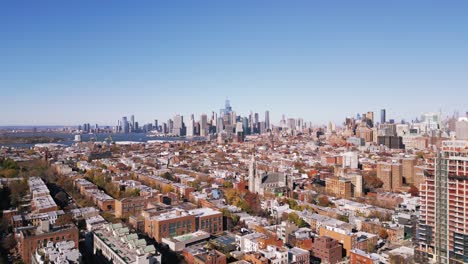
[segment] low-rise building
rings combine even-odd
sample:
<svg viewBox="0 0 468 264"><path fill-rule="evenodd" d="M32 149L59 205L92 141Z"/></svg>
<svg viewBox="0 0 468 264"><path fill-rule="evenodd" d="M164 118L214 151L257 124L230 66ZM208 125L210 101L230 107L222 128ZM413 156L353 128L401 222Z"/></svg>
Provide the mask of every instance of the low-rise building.
<svg viewBox="0 0 468 264"><path fill-rule="evenodd" d="M188 213L195 216L195 222L196 230L202 230L207 232L211 234L217 234L223 232L223 217L222 212L208 208L196 208L198 209L189 210Z"/></svg>
<svg viewBox="0 0 468 264"><path fill-rule="evenodd" d="M37 249L34 254L32 259L32 263L36 264L55 263L67 263L71 264L76 263L76 264L81 263L81 254L74 241L64 241L55 243L52 241L48 241L46 246Z"/></svg>
<svg viewBox="0 0 468 264"><path fill-rule="evenodd" d="M319 258L322 262L327 263L334 264L339 262L342 258L342 250L343 248L339 241L330 237L322 236L315 239L312 246L312 253L314 257Z"/></svg>
<svg viewBox="0 0 468 264"><path fill-rule="evenodd" d="M93 231L93 252L95 255L103 257L107 261L118 264L134 263L135 264L154 264L161 263L161 254L157 251L153 245L147 245L145 239L139 239L137 234L134 233L130 234L129 229L121 225L123 224L106 224L101 228Z"/></svg>
<svg viewBox="0 0 468 264"><path fill-rule="evenodd" d="M310 252L307 250L306 250L296 247L289 249L288 254L288 263L297 264L309 264L310 262Z"/></svg>
<svg viewBox="0 0 468 264"><path fill-rule="evenodd" d="M210 234L204 231L200 230L195 232L171 238L162 238L162 243L164 243L168 245L170 249L177 252L177 251L181 251L185 249L185 247L191 244L199 242L210 238Z"/></svg>
<svg viewBox="0 0 468 264"><path fill-rule="evenodd" d="M58 227L52 227L48 221L42 221L38 227L19 228L16 235L17 240L18 244L17 243L18 250L22 258L25 263L31 263L31 257L38 247L42 245L47 245L47 241L52 241L56 243L63 241L73 241L75 246L79 245L78 244L78 229L75 225L70 225Z"/></svg>
<svg viewBox="0 0 468 264"><path fill-rule="evenodd" d="M146 234L157 241L161 242L163 238L169 238L190 233L196 231L195 215L189 214L185 210L179 209L171 209L173 210L164 211L157 214L157 215L145 217L145 223L144 230Z"/></svg>

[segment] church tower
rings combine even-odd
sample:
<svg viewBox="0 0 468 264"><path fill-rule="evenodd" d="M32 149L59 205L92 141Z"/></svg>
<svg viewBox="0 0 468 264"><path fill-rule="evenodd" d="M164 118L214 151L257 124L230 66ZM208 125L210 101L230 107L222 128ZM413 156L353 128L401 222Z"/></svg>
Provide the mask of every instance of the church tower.
<svg viewBox="0 0 468 264"><path fill-rule="evenodd" d="M256 172L256 163L255 158L253 153L251 159L251 160L249 168L249 190L251 193L255 193L256 192L255 188L255 184Z"/></svg>

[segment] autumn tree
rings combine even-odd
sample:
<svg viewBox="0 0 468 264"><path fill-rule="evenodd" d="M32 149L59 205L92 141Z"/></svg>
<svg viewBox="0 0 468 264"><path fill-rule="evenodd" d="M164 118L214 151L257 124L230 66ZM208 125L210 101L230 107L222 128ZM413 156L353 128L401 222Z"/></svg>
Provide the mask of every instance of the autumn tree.
<svg viewBox="0 0 468 264"><path fill-rule="evenodd" d="M70 224L73 222L73 218L71 214L67 213L68 214L64 214L58 217L55 223L55 226L62 226Z"/></svg>
<svg viewBox="0 0 468 264"><path fill-rule="evenodd" d="M419 189L415 186L412 184L411 184L409 189L408 192L409 194L410 192L411 196L415 197L419 196Z"/></svg>
<svg viewBox="0 0 468 264"><path fill-rule="evenodd" d="M375 189L380 188L383 186L383 182L377 177L372 175L363 175L363 177L364 185L365 189Z"/></svg>
<svg viewBox="0 0 468 264"><path fill-rule="evenodd" d="M27 181L28 180L24 179L20 181L12 181L9 186L10 190L10 195L11 205L13 206L17 206L20 200L26 195L28 191L28 186Z"/></svg>
<svg viewBox="0 0 468 264"><path fill-rule="evenodd" d="M379 237L383 239L387 239L388 237L388 232L385 230L387 229L381 228L378 233Z"/></svg>
<svg viewBox="0 0 468 264"><path fill-rule="evenodd" d="M318 198L318 205L323 207L327 207L331 205L332 204L329 199L328 196L323 195Z"/></svg>

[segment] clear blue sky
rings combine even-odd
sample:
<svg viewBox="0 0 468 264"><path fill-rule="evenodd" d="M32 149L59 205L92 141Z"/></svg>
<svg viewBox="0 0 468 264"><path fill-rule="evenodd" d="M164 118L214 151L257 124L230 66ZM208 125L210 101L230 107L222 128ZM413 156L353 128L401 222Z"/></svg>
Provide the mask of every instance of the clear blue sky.
<svg viewBox="0 0 468 264"><path fill-rule="evenodd" d="M219 111L226 97L230 97L233 108L240 114L247 114L251 109L262 114L269 108L272 121L277 122L283 113L291 117L302 117L317 124L330 120L338 122L358 112L375 111L378 119L380 108L387 108L387 118L412 118L425 111L468 111L468 1L460 1L212 1L31 1L13 0L0 3L0 125L49 125L58 124L71 125L87 122L113 125L120 116L134 114L139 121L166 120L173 115Z"/></svg>

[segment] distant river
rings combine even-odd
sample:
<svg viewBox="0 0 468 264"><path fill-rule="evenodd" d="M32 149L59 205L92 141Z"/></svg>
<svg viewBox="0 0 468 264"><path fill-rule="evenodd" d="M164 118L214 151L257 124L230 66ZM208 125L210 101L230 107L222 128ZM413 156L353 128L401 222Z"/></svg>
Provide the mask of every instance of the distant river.
<svg viewBox="0 0 468 264"><path fill-rule="evenodd" d="M125 141L146 142L149 140L176 141L195 140L201 140L201 138L190 138L190 139L182 137L148 137L146 133L131 133L127 134L119 133L113 134L103 133L98 134L81 134L81 138L83 142L90 141L90 139L96 139L97 135L97 141L103 141L111 135L114 142L121 141ZM74 140L75 134L64 133L46 132L39 132L37 133L10 133L6 135L9 137L37 137L58 138L63 140L57 143L69 146L75 143ZM26 148L33 147L36 143L32 144L26 143L1 144L0 142L0 146L17 147Z"/></svg>

